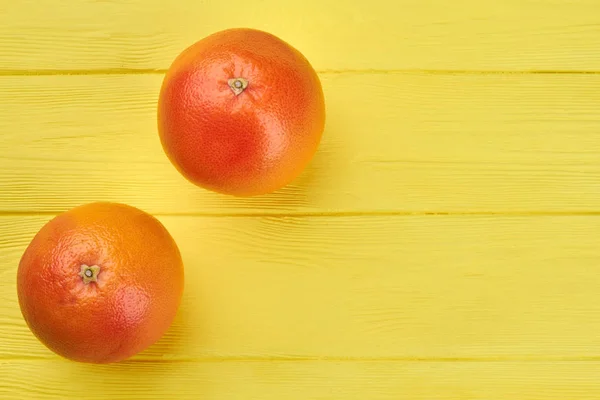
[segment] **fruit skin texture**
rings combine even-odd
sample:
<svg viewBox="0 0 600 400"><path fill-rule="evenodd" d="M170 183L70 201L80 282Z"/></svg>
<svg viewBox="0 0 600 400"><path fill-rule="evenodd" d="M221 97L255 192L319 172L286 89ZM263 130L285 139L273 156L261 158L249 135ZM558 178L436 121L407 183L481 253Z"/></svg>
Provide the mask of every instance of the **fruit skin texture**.
<svg viewBox="0 0 600 400"><path fill-rule="evenodd" d="M106 363L122 361L143 350L158 340L167 330L175 316L183 293L184 275L182 260L175 242L160 222L149 214L130 206L116 203L92 203L74 208L59 215L43 226L26 249L19 264L17 278L18 299L23 316L34 335L51 350L65 358L86 363ZM101 267L96 281L85 284L80 274L82 265Z"/></svg>
<svg viewBox="0 0 600 400"><path fill-rule="evenodd" d="M325 123L325 103L321 83L314 69L300 52L272 34L252 29L236 28L215 33L197 42L182 52L174 61L165 76L158 100L158 130L163 148L173 165L190 181L209 190L237 196L249 196L269 193L286 185L296 178L310 162L320 143ZM237 96L230 86L229 79L245 78L249 85Z"/></svg>

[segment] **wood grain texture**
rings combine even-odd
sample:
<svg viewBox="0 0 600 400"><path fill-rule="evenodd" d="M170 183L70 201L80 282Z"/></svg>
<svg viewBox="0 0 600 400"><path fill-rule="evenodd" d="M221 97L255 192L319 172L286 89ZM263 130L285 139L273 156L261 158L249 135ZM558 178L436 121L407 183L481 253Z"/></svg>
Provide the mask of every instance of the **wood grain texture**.
<svg viewBox="0 0 600 400"><path fill-rule="evenodd" d="M599 212L600 146L600 75L448 75L426 74L321 74L327 100L328 119L323 142L310 167L293 184L272 195L246 199L219 196L187 183L168 162L157 137L155 107L162 75L1 77L0 85L0 177L0 212L60 211L85 202L104 200L125 202L154 213L215 213L220 214L402 212Z"/></svg>
<svg viewBox="0 0 600 400"><path fill-rule="evenodd" d="M397 0L306 0L301 2L188 0L168 4L160 0L0 0L0 400L198 399L491 400L595 400L600 398L600 310L599 294L600 175L600 3L596 0ZM302 51L321 74L329 115L322 147L306 172L293 184L270 196L242 199L216 195L188 184L167 162L156 133L155 106L163 73L175 56L193 42L216 31L240 25L273 32ZM75 364L58 358L35 339L23 321L16 297L16 268L26 245L53 213L96 200L122 201L158 215L180 246L186 267L186 288L180 313L161 341L129 362L107 366Z"/></svg>
<svg viewBox="0 0 600 400"><path fill-rule="evenodd" d="M311 0L282 3L278 0L243 1L230 0L225 8L221 0L165 2L161 0L31 0L5 1L0 4L0 68L5 74L22 71L91 70L150 70L167 68L175 56L192 43L216 31L241 26L270 31L297 47L320 70L374 69L495 70L571 70L600 71L600 33L597 28L600 5L597 0L460 0L449 2L445 0L401 0L393 2L382 0L365 1Z"/></svg>
<svg viewBox="0 0 600 400"><path fill-rule="evenodd" d="M282 399L327 400L455 400L596 400L600 395L600 384L597 378L600 373L600 363L596 362L456 362L244 362L174 363L131 363L107 366L86 366L58 361L35 362L11 361L0 363L0 394L3 400L21 400L25 398L44 400L72 399L83 400L125 399L254 400L278 400Z"/></svg>
<svg viewBox="0 0 600 400"><path fill-rule="evenodd" d="M534 360L593 359L600 357L600 304L598 300L600 252L598 245L600 217L513 217L457 216L260 218L256 217L170 217L160 217L181 248L186 270L186 285L183 303L174 325L160 342L135 358L139 360L173 360L184 361L249 358L356 359L431 359ZM48 217L0 217L0 358L56 358L27 331L18 307L15 286L16 267L26 245Z"/></svg>

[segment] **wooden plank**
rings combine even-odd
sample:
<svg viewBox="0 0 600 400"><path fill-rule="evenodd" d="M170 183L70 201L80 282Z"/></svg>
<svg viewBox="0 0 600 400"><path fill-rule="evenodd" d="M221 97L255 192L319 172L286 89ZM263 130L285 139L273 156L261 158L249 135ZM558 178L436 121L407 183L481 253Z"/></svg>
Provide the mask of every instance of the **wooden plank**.
<svg viewBox="0 0 600 400"><path fill-rule="evenodd" d="M136 359L188 361L219 357L291 358L500 359L550 359L600 357L600 298L599 249L600 217L583 216L538 217L435 216L393 217L170 217L160 217L181 248L186 269L186 286L182 308L173 326L163 339ZM0 358L56 358L29 334L18 309L14 278L19 259L29 240L48 217L0 217Z"/></svg>
<svg viewBox="0 0 600 400"><path fill-rule="evenodd" d="M0 6L0 69L5 73L32 70L51 72L57 70L143 70L167 68L175 56L190 44L216 31L241 26L262 29L276 34L302 51L318 70L376 69L495 70L600 70L600 32L597 27L600 5L597 0L459 0L451 2L440 0L363 1L311 0L282 3L278 0L262 0L249 3L238 0L179 1L168 5L162 0L99 1L95 0L21 0L4 2Z"/></svg>
<svg viewBox="0 0 600 400"><path fill-rule="evenodd" d="M190 184L174 170L162 152L156 129L156 101L162 76L156 75L2 77L0 83L0 179L0 211L36 211L57 212L82 203L99 200L122 201L155 213L231 213L422 212L595 212L599 210L600 146L600 75L451 75L419 74L322 74L329 115L323 142L312 164L295 183L273 195L244 199L215 195Z"/></svg>
<svg viewBox="0 0 600 400"><path fill-rule="evenodd" d="M82 400L127 399L187 399L224 400L251 399L278 400L282 399L407 400L523 400L594 400L600 397L600 362L343 362L311 361L307 362L253 361L194 363L129 363L106 366L92 366L58 361L12 361L0 363L0 393L4 400L21 400L25 398L44 400L62 400L66 394Z"/></svg>

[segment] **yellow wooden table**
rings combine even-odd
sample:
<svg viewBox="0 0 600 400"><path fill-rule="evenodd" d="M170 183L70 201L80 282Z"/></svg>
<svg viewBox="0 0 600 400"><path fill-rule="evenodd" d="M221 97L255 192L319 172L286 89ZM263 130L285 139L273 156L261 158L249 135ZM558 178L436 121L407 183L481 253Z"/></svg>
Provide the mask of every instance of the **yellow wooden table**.
<svg viewBox="0 0 600 400"><path fill-rule="evenodd" d="M600 398L600 2L596 0L306 0L300 1L142 0L0 0L0 399L205 399L209 400L382 399L574 400ZM162 151L156 131L155 109L161 78L173 58L186 46L217 30L243 26L269 30L300 49L319 72L326 95L328 118L322 146L308 170L295 183L272 195L242 200L213 194L190 185L171 166ZM158 215L180 245L186 266L186 288L180 314L161 342L126 363L102 366L72 363L56 357L33 337L20 315L16 294L16 271L19 258L33 235L52 216L76 205L97 200L120 201Z"/></svg>

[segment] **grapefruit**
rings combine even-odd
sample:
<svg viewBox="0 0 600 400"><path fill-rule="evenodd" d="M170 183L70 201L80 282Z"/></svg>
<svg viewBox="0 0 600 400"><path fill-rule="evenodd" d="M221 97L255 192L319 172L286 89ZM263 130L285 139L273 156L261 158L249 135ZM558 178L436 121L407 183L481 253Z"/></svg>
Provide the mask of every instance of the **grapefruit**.
<svg viewBox="0 0 600 400"><path fill-rule="evenodd" d="M183 292L184 276L182 260L175 242L161 223L149 214L130 206L116 203L92 203L74 208L57 216L42 227L25 250L18 267L17 282L19 304L24 318L34 335L51 350L61 356L76 361L94 363L105 363L122 361L147 348L164 334L174 319Z"/></svg>
<svg viewBox="0 0 600 400"><path fill-rule="evenodd" d="M157 110L158 128L161 144L170 161L185 178L199 186L213 191L236 196L249 196L270 193L290 183L305 169L317 150L324 130L325 116L324 96L320 80L309 62L298 50L272 34L254 29L238 28L218 32L202 39L184 50L173 62L166 74L160 91Z"/></svg>

